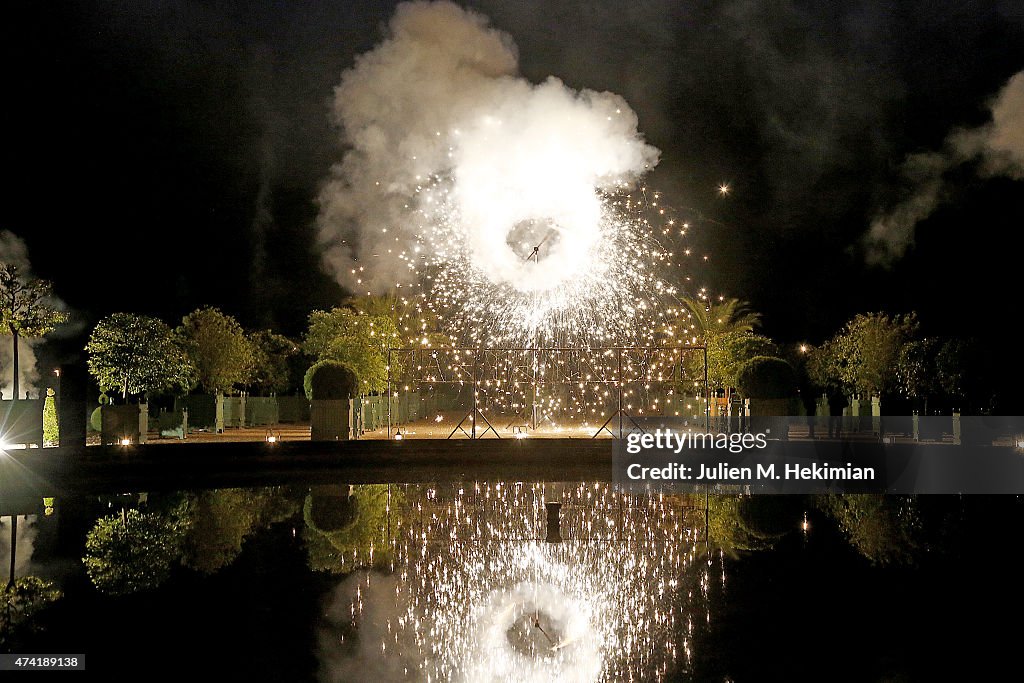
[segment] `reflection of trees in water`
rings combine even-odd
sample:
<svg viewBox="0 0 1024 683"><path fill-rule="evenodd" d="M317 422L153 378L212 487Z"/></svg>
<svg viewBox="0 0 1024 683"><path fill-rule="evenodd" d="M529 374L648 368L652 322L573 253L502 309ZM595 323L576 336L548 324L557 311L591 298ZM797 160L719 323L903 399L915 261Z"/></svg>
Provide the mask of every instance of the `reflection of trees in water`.
<svg viewBox="0 0 1024 683"><path fill-rule="evenodd" d="M61 597L61 593L52 581L33 576L27 576L15 580L13 584L0 589L0 649L7 650L21 638L42 630L37 616Z"/></svg>
<svg viewBox="0 0 1024 683"><path fill-rule="evenodd" d="M848 494L815 497L817 506L833 518L851 545L861 554L873 563L880 565L914 563L916 550L920 547L923 528L916 500L910 496L871 494Z"/></svg>
<svg viewBox="0 0 1024 683"><path fill-rule="evenodd" d="M166 513L152 512L130 509L99 519L87 536L83 561L89 578L100 591L114 595L122 595L157 587L168 578L173 563L180 557L185 534L190 524L186 504L180 504Z"/></svg>
<svg viewBox="0 0 1024 683"><path fill-rule="evenodd" d="M304 529L303 536L307 548L310 566L313 570L340 573L368 567L385 568L391 566L393 555L388 539L389 513L394 505L401 506L401 493L387 485L335 485L312 487L303 504Z"/></svg>
<svg viewBox="0 0 1024 683"><path fill-rule="evenodd" d="M707 509L707 550L723 551L727 557L735 557L746 551L770 550L782 538L800 528L803 512L809 509L818 509L835 521L844 538L855 550L873 563L880 565L913 563L917 551L923 544L924 529L916 497L876 494L845 494L841 495L798 496L711 495L700 499Z"/></svg>
<svg viewBox="0 0 1024 683"><path fill-rule="evenodd" d="M299 503L277 488L259 489L223 489L176 495L154 501L146 495L121 497L114 499L124 505L120 512L99 519L87 536L84 563L89 578L100 591L113 595L120 595L156 588L169 578L176 563L206 573L212 573L232 563L241 552L245 540L258 531L295 514ZM138 504L139 508L127 508L131 504Z"/></svg>
<svg viewBox="0 0 1024 683"><path fill-rule="evenodd" d="M801 502L786 496L759 496L713 495L707 497L707 547L721 551L733 558L741 551L765 550L770 548L787 533L795 529L795 522L791 523L791 519L800 519Z"/></svg>
<svg viewBox="0 0 1024 683"><path fill-rule="evenodd" d="M254 533L271 525L289 518L298 511L298 502L288 498L276 489L223 489L199 492L190 499L190 529L184 541L182 562L185 566L206 573L212 573L232 563L242 551L244 541Z"/></svg>

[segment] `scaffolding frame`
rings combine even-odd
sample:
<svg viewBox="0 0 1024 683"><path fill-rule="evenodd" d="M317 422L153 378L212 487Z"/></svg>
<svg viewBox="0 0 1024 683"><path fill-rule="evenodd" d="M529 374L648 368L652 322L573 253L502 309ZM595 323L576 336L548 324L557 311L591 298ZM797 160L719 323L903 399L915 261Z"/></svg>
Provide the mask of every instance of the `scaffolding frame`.
<svg viewBox="0 0 1024 683"><path fill-rule="evenodd" d="M623 402L623 386L642 382L672 383L681 381L684 353L702 352L705 429L710 427L710 402L707 346L702 344L685 344L674 346L617 346L588 348L558 347L521 348L431 347L391 347L387 354L387 394L388 439L392 437L393 372L397 365L412 371L411 383L418 387L423 384L472 385L471 408L446 438L451 438L460 431L471 439L481 438L489 431L502 438L478 405L481 384L494 382L528 387L535 399L538 385L613 385L616 393L615 410L590 438L596 438L604 431L614 438L623 438L625 421L643 431L633 415L629 414ZM666 354L672 357L668 375L660 374L655 378L643 374L650 371L653 361ZM556 357L567 357L570 362L545 365L544 361ZM614 360L614 365L597 365L600 358ZM478 418L487 426L478 434ZM617 417L617 430L611 429ZM546 375L549 368L555 373L551 376ZM535 415L530 418L536 429ZM442 363L442 357L452 362Z"/></svg>

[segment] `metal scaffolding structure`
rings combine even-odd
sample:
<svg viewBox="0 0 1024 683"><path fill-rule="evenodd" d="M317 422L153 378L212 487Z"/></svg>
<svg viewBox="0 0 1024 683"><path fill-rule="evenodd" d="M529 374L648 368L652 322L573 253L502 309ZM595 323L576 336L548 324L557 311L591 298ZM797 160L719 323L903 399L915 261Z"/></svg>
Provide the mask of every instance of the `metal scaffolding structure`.
<svg viewBox="0 0 1024 683"><path fill-rule="evenodd" d="M703 379L694 383L703 387L705 428L710 422L707 347L696 345L664 346L623 346L592 348L549 347L541 348L391 348L388 352L387 394L388 398L388 438L392 435L392 398L399 396L393 388L403 387L405 391L417 391L422 386L452 385L472 388L470 409L452 431L448 438L460 432L472 439L483 437L488 431L501 438L479 405L480 391L516 391L527 397L523 404L532 407L528 420L534 429L537 425L536 397L538 388L555 385L578 389L584 396L586 389L604 388L602 395L611 399L610 392L614 391L614 410L592 436L597 437L603 432L621 439L627 422L642 430L624 399L624 387L681 386L685 380L683 362L688 353L701 353L703 363ZM479 421L487 426L478 432Z"/></svg>

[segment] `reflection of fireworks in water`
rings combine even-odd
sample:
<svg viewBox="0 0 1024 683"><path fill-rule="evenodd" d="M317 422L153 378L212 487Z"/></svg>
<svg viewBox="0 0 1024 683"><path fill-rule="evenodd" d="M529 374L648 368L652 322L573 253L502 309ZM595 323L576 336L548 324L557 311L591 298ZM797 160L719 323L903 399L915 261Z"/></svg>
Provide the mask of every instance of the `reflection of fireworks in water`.
<svg viewBox="0 0 1024 683"><path fill-rule="evenodd" d="M536 680L583 681L662 680L677 669L689 669L695 621L707 623L708 563L696 560L703 518L686 505L687 499L615 493L609 484L546 485L479 484L435 489L422 486L403 487L401 509L391 510L391 537L400 616L390 619L377 652L414 663L405 671L409 680L474 682ZM563 544L542 542L545 496L561 499ZM365 607L359 597L351 607L355 619Z"/></svg>

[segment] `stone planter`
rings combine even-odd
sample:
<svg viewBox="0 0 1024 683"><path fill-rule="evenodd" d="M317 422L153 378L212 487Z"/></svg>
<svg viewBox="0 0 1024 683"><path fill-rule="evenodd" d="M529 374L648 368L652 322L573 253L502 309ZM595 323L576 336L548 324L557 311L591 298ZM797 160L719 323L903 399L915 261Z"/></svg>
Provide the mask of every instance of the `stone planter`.
<svg viewBox="0 0 1024 683"><path fill-rule="evenodd" d="M147 442L148 424L148 404L129 404L127 405L103 405L100 410L101 422L101 443L106 444L120 444L126 439L132 444L143 444Z"/></svg>
<svg viewBox="0 0 1024 683"><path fill-rule="evenodd" d="M798 410L795 399L781 398L783 399L745 399L745 412L747 417L748 433L765 433L769 439L778 440L788 440L789 424L789 416L796 415Z"/></svg>
<svg viewBox="0 0 1024 683"><path fill-rule="evenodd" d="M311 424L311 441L329 441L348 440L352 438L353 413L351 400L312 400L310 420Z"/></svg>

